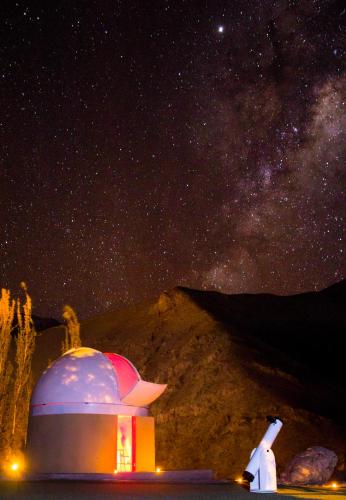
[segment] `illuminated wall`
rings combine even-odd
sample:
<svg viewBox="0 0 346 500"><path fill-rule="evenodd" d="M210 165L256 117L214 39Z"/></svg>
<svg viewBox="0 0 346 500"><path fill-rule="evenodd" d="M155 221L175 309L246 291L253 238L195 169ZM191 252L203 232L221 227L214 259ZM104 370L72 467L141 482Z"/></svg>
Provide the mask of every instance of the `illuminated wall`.
<svg viewBox="0 0 346 500"><path fill-rule="evenodd" d="M116 466L117 422L118 417L114 415L100 415L67 414L63 415L53 415L37 416L30 419L26 453L28 468L31 472L48 473L113 473Z"/></svg>
<svg viewBox="0 0 346 500"><path fill-rule="evenodd" d="M155 442L154 417L134 417L134 430L136 446L135 447L136 451L134 463L134 470L138 472L143 471L155 471Z"/></svg>

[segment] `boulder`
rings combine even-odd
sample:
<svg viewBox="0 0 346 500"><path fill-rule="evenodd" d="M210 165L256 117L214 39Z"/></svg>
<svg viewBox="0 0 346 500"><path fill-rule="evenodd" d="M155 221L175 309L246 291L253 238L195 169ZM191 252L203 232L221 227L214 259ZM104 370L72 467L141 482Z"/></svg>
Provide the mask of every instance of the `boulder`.
<svg viewBox="0 0 346 500"><path fill-rule="evenodd" d="M305 484L323 484L330 480L337 463L337 455L332 451L326 448L317 446L313 446L308 448L304 451L296 455L282 474L279 481L282 484L300 485Z"/></svg>

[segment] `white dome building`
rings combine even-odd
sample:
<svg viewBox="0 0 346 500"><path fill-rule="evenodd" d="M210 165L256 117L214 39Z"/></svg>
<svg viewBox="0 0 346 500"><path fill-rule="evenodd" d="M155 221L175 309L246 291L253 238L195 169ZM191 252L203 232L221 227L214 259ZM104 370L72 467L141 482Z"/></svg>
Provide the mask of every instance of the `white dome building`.
<svg viewBox="0 0 346 500"><path fill-rule="evenodd" d="M112 353L102 353L94 349L83 347L66 352L43 373L35 388L31 400L27 448L28 464L31 472L48 473L75 473L79 472L110 473L116 471L155 471L155 459L154 419L148 415L148 405L159 397L167 387L163 384L156 384L143 381L135 367L125 357Z"/></svg>

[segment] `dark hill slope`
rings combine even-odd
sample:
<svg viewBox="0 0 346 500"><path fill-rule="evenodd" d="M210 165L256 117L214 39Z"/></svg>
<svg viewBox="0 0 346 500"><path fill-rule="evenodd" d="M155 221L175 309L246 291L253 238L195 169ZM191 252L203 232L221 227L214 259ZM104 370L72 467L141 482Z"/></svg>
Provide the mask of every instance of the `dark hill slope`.
<svg viewBox="0 0 346 500"><path fill-rule="evenodd" d="M293 296L255 295L246 294L242 295L227 295L211 292L203 292L195 290L180 289L185 293L199 306L213 315L215 319L232 328L236 327L239 332L261 340L287 354L291 359L301 363L306 367L315 372L315 376L330 380L337 384L343 383L346 358L346 281L342 281L320 292L307 293Z"/></svg>
<svg viewBox="0 0 346 500"><path fill-rule="evenodd" d="M33 315L32 317L36 331L39 332L43 330L61 325L61 323L55 319L53 318L49 318L41 317Z"/></svg>
<svg viewBox="0 0 346 500"><path fill-rule="evenodd" d="M165 468L213 468L220 476L233 476L241 472L251 450L257 443L266 427L264 419L267 414L278 414L285 420L285 425L275 444L276 455L279 467L283 466L295 453L310 445L320 445L332 448L342 457L345 450L346 439L337 422L320 414L333 414L344 405L333 384L324 385L323 391L314 381L314 373L288 354L283 341L280 350L272 345L271 338L258 337L248 324L256 326L260 318L278 326L280 332L292 330L284 324L291 319L291 313L279 304L287 297L253 296L228 296L179 288L160 295L158 301L103 315L84 322L82 326L83 344L104 351L114 351L129 357L138 368L145 380L168 383L168 390L151 408L157 419L157 462ZM36 375L46 366L48 358L53 359L58 356L63 333L61 328L53 328L40 334L35 361ZM299 322L295 315L294 322Z"/></svg>

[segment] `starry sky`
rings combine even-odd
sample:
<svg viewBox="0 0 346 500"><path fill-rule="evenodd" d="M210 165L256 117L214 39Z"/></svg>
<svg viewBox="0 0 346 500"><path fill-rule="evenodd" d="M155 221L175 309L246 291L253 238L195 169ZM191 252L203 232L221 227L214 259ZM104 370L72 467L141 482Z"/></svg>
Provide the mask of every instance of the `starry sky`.
<svg viewBox="0 0 346 500"><path fill-rule="evenodd" d="M155 297L162 291L178 285L217 290L227 293L260 292L287 294L319 289L345 278L346 100L346 6L344 1L320 0L185 0L11 1L3 1L1 10L0 125L0 264L2 284L16 292L22 279L27 282L38 314L60 317L63 304L70 303L83 318Z"/></svg>

